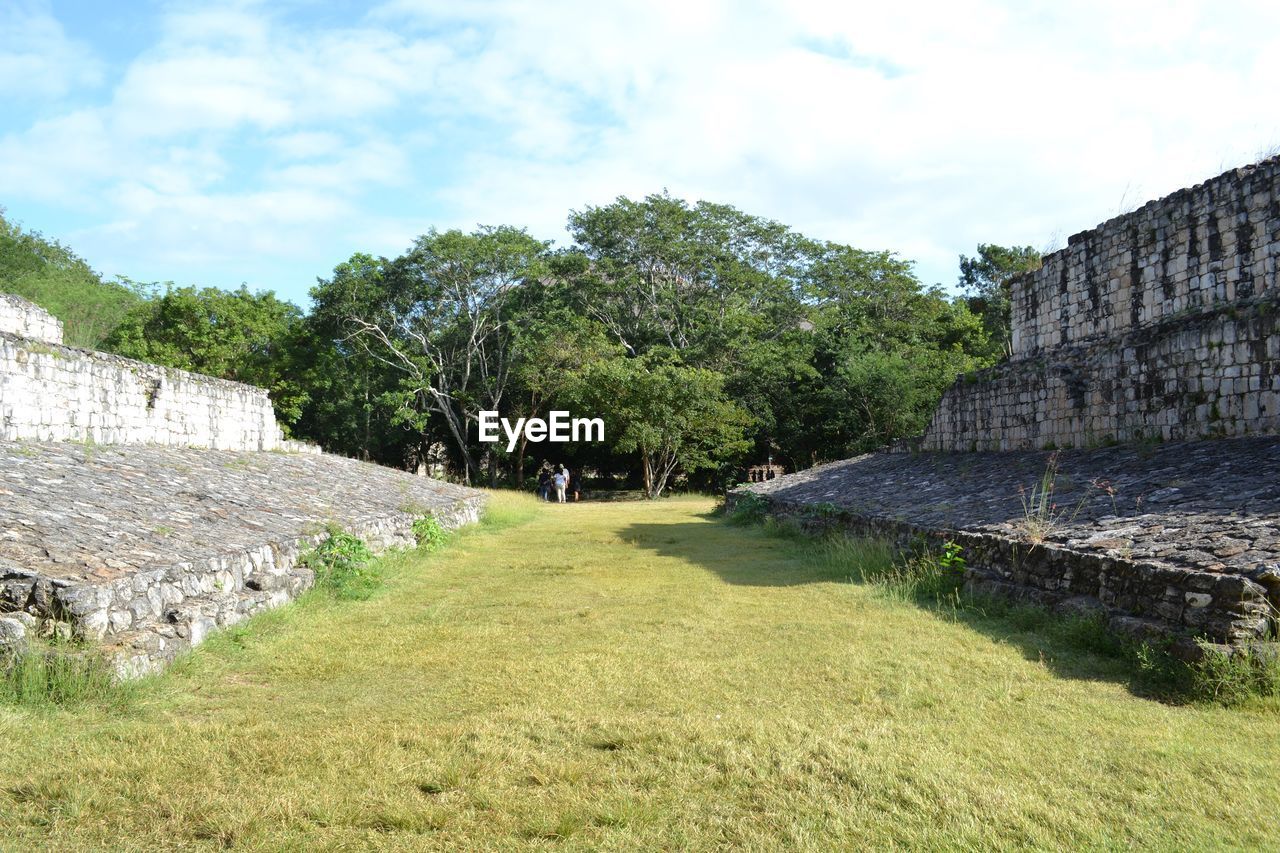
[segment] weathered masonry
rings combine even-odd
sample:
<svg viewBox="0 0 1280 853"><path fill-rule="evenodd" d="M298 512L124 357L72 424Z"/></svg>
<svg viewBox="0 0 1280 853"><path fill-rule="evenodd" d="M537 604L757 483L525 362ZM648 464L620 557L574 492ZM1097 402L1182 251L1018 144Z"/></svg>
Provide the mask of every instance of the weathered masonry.
<svg viewBox="0 0 1280 853"><path fill-rule="evenodd" d="M772 514L797 518L807 526L839 525L858 534L957 542L965 549L969 587L1078 611L1100 611L1115 630L1142 637L1169 636L1189 655L1197 652L1193 637L1236 646L1275 637L1280 617L1280 163L1277 158L1230 172L1071 237L1066 248L1045 258L1042 268L1014 282L1012 294L1013 354L1005 363L960 379L945 394L916 451L873 454L744 487L730 501L749 491L766 499ZM1054 503L1038 510L1027 502L1049 472Z"/></svg>
<svg viewBox="0 0 1280 853"><path fill-rule="evenodd" d="M326 535L326 526L333 523L364 539L374 550L414 544L413 522L431 515L447 530L476 521L483 506L483 492L328 454L236 452L137 445L91 446L78 443L0 442L0 638L38 631L64 631L108 649L122 671L133 675L159 668L215 630L291 600L314 583L313 571L298 564L299 558Z"/></svg>
<svg viewBox="0 0 1280 853"><path fill-rule="evenodd" d="M809 528L838 525L854 533L909 543L920 538L936 543L949 540L963 546L970 588L1079 612L1103 613L1115 630L1144 638L1166 636L1187 640L1198 634L1220 643L1241 644L1269 637L1280 607L1280 437L1158 444L1139 452L1125 446L1056 452L1055 520L1026 516L1024 494L1042 480L1051 454L1043 451L956 453L877 453L818 467L747 487L768 500L773 515L793 518Z"/></svg>
<svg viewBox="0 0 1280 853"><path fill-rule="evenodd" d="M946 393L923 438L924 449L968 451L1085 447L1144 439L1177 440L1280 432L1280 158L1274 158L1180 191L1070 238L1066 248L1045 257L1043 267L1015 282L1012 291L1013 356L1008 362L960 379Z"/></svg>
<svg viewBox="0 0 1280 853"><path fill-rule="evenodd" d="M276 422L273 407L265 389L62 345L62 324L40 308L18 297L0 294L0 439L25 439L43 441L83 441L102 444L154 444L236 450L309 449L300 443L287 442Z"/></svg>
<svg viewBox="0 0 1280 853"><path fill-rule="evenodd" d="M39 307L20 297L10 294L0 293L0 333L6 334L40 343L61 345L63 341L63 325L61 321Z"/></svg>
<svg viewBox="0 0 1280 853"><path fill-rule="evenodd" d="M319 452L319 448L284 440L265 390L61 345L61 323L27 301L0 294L0 649L23 646L33 634L71 635L107 650L121 673L136 674L157 669L213 631L289 601L315 581L311 570L299 565L299 558L335 524L366 540L373 549L414 544L413 522L430 515L448 529L477 520L486 498L478 491Z"/></svg>

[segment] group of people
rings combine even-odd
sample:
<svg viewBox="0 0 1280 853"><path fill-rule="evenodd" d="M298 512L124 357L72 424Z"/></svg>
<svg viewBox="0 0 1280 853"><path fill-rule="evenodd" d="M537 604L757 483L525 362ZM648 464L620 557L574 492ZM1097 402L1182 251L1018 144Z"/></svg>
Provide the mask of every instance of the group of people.
<svg viewBox="0 0 1280 853"><path fill-rule="evenodd" d="M565 504L568 495L572 495L574 501L578 499L579 493L567 466L554 466L544 465L539 473L538 482L538 494L541 499Z"/></svg>

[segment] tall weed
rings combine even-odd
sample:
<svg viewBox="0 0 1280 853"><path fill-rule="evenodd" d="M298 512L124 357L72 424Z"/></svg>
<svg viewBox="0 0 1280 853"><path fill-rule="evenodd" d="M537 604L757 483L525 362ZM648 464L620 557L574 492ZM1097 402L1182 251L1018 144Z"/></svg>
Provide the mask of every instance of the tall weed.
<svg viewBox="0 0 1280 853"><path fill-rule="evenodd" d="M95 705L114 710L121 710L132 704L141 690L137 682L121 680L106 657L91 650L69 644L32 642L26 648L0 657L0 703L31 708L59 708Z"/></svg>

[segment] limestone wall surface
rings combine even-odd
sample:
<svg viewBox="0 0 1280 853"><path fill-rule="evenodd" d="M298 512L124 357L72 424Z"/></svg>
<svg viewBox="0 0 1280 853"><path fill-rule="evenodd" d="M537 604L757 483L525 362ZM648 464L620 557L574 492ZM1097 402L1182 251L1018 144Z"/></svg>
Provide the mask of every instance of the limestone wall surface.
<svg viewBox="0 0 1280 853"><path fill-rule="evenodd" d="M1280 283L1280 157L1220 175L1070 238L1067 248L1047 256L1041 269L1014 282L1012 290L1013 356L1007 363L958 379L944 395L920 444L924 449L954 451L1083 447L1144 439L1174 440L1280 432Z"/></svg>
<svg viewBox="0 0 1280 853"><path fill-rule="evenodd" d="M152 444L234 450L270 450L284 448L284 439L266 390L105 354L0 334L0 440L85 441L100 444Z"/></svg>
<svg viewBox="0 0 1280 853"><path fill-rule="evenodd" d="M0 293L0 333L7 333L19 337L50 344L61 344L63 340L63 326L60 320L40 307L21 297L10 294Z"/></svg>

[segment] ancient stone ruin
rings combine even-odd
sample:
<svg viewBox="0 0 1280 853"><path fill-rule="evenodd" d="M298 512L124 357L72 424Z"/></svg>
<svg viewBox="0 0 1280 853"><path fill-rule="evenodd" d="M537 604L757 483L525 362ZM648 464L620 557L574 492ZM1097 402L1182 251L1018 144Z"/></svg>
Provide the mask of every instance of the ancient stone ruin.
<svg viewBox="0 0 1280 853"><path fill-rule="evenodd" d="M747 468L747 483L764 482L783 475L785 471L784 467L769 461L768 463L751 466Z"/></svg>
<svg viewBox="0 0 1280 853"><path fill-rule="evenodd" d="M62 323L42 309L19 297L0 293L0 439L50 441L82 441L103 444L153 444L233 450L266 450L319 451L316 447L285 440L265 389L62 345Z"/></svg>
<svg viewBox="0 0 1280 853"><path fill-rule="evenodd" d="M19 298L0 294L0 645L20 646L36 633L71 635L106 649L122 673L138 674L159 668L215 630L289 601L314 583L314 573L297 562L335 524L365 539L374 549L413 544L412 523L430 515L448 529L476 520L485 500L482 492L332 455L283 437L265 390L61 345L61 324L41 309Z"/></svg>
<svg viewBox="0 0 1280 853"><path fill-rule="evenodd" d="M1280 606L1280 284L1280 157L1220 175L1069 238L1068 246L1012 285L1013 356L1005 363L959 379L945 394L916 451L872 454L742 488L767 498L772 511L812 526L838 525L904 542L923 537L956 542L966 549L969 586L1057 607L1103 613L1115 630L1142 637L1172 637L1176 648L1195 654L1195 636L1234 646L1274 637Z"/></svg>
<svg viewBox="0 0 1280 853"><path fill-rule="evenodd" d="M1087 447L1146 439L1177 440L1280 432L1280 287L1276 279L1280 257L1280 157L1230 172L1071 237L1066 248L1045 257L1042 268L1020 279L1012 289L1012 359L961 380L946 393L922 441L925 449L965 451Z"/></svg>

